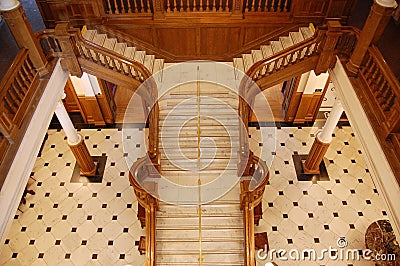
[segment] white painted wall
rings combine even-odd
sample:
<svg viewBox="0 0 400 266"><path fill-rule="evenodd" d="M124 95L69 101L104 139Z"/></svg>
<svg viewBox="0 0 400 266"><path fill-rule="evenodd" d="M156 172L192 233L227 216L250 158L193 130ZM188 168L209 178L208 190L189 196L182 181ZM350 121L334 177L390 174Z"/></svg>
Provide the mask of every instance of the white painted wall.
<svg viewBox="0 0 400 266"><path fill-rule="evenodd" d="M321 74L317 76L313 70L311 70L307 82L304 89L304 94L312 94L314 93L316 89L320 89L323 91L324 88L328 79L329 75L326 71L326 73L321 73Z"/></svg>
<svg viewBox="0 0 400 266"><path fill-rule="evenodd" d="M70 76L71 81L75 90L77 95L91 96L95 96L97 94L101 94L101 93L98 81L96 77L85 72L84 72L82 76L83 77Z"/></svg>
<svg viewBox="0 0 400 266"><path fill-rule="evenodd" d="M337 95L341 100L347 116L353 129L356 133L362 147L363 152L366 156L366 161L371 175L380 195L383 199L388 211L389 219L396 235L397 239L400 239L400 188L389 164L370 123L368 123L368 119L347 75L338 57L335 67L329 71L330 76L335 86Z"/></svg>
<svg viewBox="0 0 400 266"><path fill-rule="evenodd" d="M1 243L4 243L21 199L38 154L56 107L63 94L64 88L68 78L68 72L62 70L59 60L58 61L51 76L35 111L19 148L0 192L0 231ZM0 249L4 246L5 245L0 245Z"/></svg>

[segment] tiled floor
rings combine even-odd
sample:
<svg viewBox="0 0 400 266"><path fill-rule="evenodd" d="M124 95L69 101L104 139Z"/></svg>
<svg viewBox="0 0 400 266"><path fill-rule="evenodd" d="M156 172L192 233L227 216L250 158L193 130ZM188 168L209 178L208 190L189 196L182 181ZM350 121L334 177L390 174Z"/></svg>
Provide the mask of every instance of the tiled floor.
<svg viewBox="0 0 400 266"><path fill-rule="evenodd" d="M102 183L90 184L70 183L75 160L66 143L62 131L50 130L41 155L37 160L28 186L35 191L35 195L28 195L26 205L21 205L0 255L0 265L143 265L144 255L140 256L135 245L141 235L145 234L136 218L137 202L128 180L128 172L121 143L122 132L117 129L81 129L92 155L107 155L107 165ZM297 181L292 159L292 153L306 154L311 146L317 127L283 127L277 129L276 155L272 164L270 184L266 188L263 202L264 216L256 230L268 232L270 248L298 249L313 248L320 250L329 246L336 247L336 242L339 237L346 237L350 248L364 249L364 234L369 224L376 220L387 218L384 206L368 172L362 152L350 127L336 128L333 142L326 156L325 161L330 179L329 181L318 181L315 185L310 181ZM265 133L263 141L261 135L267 128L250 128L251 146L257 154L272 141ZM144 130L135 129L135 135L130 138L137 150L133 151L137 157L144 156ZM307 262L282 262L278 261L278 265L334 265L326 260L317 263ZM342 262L334 261L338 265L374 265L370 262ZM260 156L267 160L271 151L265 148ZM266 261L259 260L259 265L264 265Z"/></svg>

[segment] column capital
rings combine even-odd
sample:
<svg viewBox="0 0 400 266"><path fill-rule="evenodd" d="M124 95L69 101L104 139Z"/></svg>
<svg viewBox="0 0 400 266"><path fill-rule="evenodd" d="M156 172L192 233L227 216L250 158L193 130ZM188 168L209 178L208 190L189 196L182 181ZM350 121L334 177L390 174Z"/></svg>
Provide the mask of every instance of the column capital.
<svg viewBox="0 0 400 266"><path fill-rule="evenodd" d="M396 8L397 6L397 2L394 0L375 0L375 4L376 3L381 6L383 7L392 8Z"/></svg>
<svg viewBox="0 0 400 266"><path fill-rule="evenodd" d="M0 11L4 12L5 11L9 11L13 10L17 8L21 5L19 1L15 0L0 0Z"/></svg>

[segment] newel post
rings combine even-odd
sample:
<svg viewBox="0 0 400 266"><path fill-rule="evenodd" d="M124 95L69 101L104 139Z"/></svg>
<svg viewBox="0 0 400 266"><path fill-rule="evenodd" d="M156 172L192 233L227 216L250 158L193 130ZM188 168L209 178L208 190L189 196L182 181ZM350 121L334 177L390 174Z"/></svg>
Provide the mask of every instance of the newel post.
<svg viewBox="0 0 400 266"><path fill-rule="evenodd" d="M164 1L162 0L154 0L152 1L153 7L153 18L154 20L161 19L165 19L164 10Z"/></svg>
<svg viewBox="0 0 400 266"><path fill-rule="evenodd" d="M328 21L327 23L328 27L328 31L326 33L326 38L324 43L322 49L317 65L315 69L315 73L318 75L325 72L330 68L334 67L336 61L336 57L334 53L335 48L340 35L341 35L341 25L339 21L334 20L332 21Z"/></svg>
<svg viewBox="0 0 400 266"><path fill-rule="evenodd" d="M394 9L398 6L395 0L376 0L373 5L366 21L361 32L355 48L346 66L348 70L350 75L357 75L359 69L361 65L368 48L370 44L378 41L384 30Z"/></svg>
<svg viewBox="0 0 400 266"><path fill-rule="evenodd" d="M232 18L241 19L245 18L244 17L243 10L244 1L247 1L245 0L234 0L232 4Z"/></svg>
<svg viewBox="0 0 400 266"><path fill-rule="evenodd" d="M78 53L76 46L74 44L69 32L69 23L61 23L56 25L55 30L55 36L58 41L61 48L62 54L62 58L61 64L64 69L69 71L71 75L81 77L83 73L77 58L76 56Z"/></svg>

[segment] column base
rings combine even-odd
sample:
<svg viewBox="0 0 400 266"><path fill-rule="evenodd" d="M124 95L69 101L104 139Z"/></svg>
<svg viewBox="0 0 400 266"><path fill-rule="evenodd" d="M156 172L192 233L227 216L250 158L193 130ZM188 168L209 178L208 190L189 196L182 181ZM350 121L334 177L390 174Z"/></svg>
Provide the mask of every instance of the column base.
<svg viewBox="0 0 400 266"><path fill-rule="evenodd" d="M71 150L74 155L78 165L80 166L80 170L81 175L86 176L94 176L96 173L97 167L94 161L89 152L82 136L78 134L79 138L80 138L78 142L76 144L74 143L68 143L69 146Z"/></svg>

